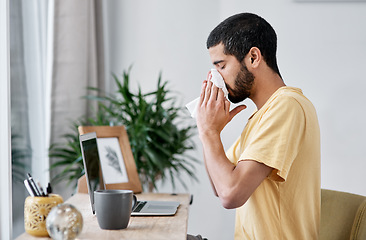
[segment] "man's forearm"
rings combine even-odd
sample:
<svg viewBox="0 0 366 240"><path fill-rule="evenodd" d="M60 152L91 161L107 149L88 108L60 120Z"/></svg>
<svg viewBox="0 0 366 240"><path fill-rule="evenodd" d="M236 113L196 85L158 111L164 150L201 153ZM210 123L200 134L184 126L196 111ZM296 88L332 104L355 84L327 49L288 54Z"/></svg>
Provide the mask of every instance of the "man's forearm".
<svg viewBox="0 0 366 240"><path fill-rule="evenodd" d="M273 169L270 167L256 161L250 160L242 160L236 165L230 162L225 153L219 135L211 134L207 135L199 135L203 144L203 148L205 159L206 168L214 186L218 196L225 208L236 208L242 206L249 198L261 183L270 173Z"/></svg>
<svg viewBox="0 0 366 240"><path fill-rule="evenodd" d="M221 141L219 134L210 134L208 135L200 135L201 140L203 144L203 149L206 169L207 171L215 191L216 191L217 196L221 197L226 195L225 191L228 191L232 185L232 179L233 175L232 174L235 167L227 158L223 147Z"/></svg>
<svg viewBox="0 0 366 240"><path fill-rule="evenodd" d="M211 184L212 188L214 192L214 195L218 197L218 196L215 185L214 184L212 181L210 174L207 168L205 153L203 151L204 162L207 174L208 174L208 177Z"/></svg>

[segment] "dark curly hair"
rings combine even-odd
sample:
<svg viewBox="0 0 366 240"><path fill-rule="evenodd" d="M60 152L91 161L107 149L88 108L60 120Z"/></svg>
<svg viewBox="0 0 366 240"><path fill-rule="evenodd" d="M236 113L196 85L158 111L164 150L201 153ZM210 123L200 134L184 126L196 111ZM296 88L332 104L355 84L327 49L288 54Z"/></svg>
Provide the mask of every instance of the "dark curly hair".
<svg viewBox="0 0 366 240"><path fill-rule="evenodd" d="M224 53L228 55L234 55L240 63L242 61L252 47L256 47L260 50L265 62L275 72L281 76L277 64L276 56L277 44L277 36L273 28L266 20L259 16L251 13L241 13L232 16L223 21L215 28L211 32L207 40L207 49L223 42L224 48Z"/></svg>

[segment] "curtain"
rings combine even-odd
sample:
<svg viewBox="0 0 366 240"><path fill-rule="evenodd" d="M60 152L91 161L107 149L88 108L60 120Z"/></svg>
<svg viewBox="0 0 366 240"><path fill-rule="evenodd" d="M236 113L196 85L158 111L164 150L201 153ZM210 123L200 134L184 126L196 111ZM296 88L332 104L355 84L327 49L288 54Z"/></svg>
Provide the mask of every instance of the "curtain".
<svg viewBox="0 0 366 240"><path fill-rule="evenodd" d="M87 94L87 87L97 87L104 90L104 64L102 6L102 0L45 0L10 0L10 39L11 108L12 136L18 136L14 140L13 148L19 149L28 153L19 160L21 167L16 175L13 168L13 238L24 232L23 209L24 201L27 194L22 183L27 172L31 173L34 178L40 181L42 185L46 185L57 172L49 172L50 161L48 157L48 149L51 144L60 142L61 136L71 132L71 122L81 116L90 114L90 103L81 98ZM61 186L54 186L54 191L68 198L74 189L65 188L65 183ZM18 181L14 180L15 175L19 177Z"/></svg>
<svg viewBox="0 0 366 240"><path fill-rule="evenodd" d="M50 140L51 144L59 142L61 136L72 131L71 126L71 121L76 120L83 115L88 115L91 108L90 103L80 97L87 95L87 86L97 87L104 90L104 64L103 37L102 4L101 0L85 0L79 1L69 0L55 1L54 9L53 28L53 53L52 76L51 111L51 117L50 121L51 125ZM69 188L55 186L57 191L66 196L72 193L73 189ZM51 172L52 177L58 172Z"/></svg>

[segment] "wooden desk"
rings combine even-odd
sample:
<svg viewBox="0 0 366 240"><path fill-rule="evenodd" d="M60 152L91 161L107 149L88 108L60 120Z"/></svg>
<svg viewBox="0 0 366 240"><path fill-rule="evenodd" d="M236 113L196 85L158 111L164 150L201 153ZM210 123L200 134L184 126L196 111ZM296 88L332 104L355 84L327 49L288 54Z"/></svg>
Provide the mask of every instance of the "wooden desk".
<svg viewBox="0 0 366 240"><path fill-rule="evenodd" d="M82 214L84 222L82 232L76 239L127 239L132 240L136 239L141 240L145 239L154 240L165 240L178 239L185 240L187 232L187 224L190 198L190 194L180 194L176 195L166 194L151 194L145 193L136 195L138 200L157 200L178 201L181 203L176 214L173 216L153 216L155 217L132 216L128 226L126 229L118 230L101 230L97 222L96 216L92 214L89 197L89 195L81 193L77 193L65 202L67 202L75 206ZM44 238L34 237L26 233L25 233L17 238L17 240L30 239L38 240L43 239L51 239L49 238Z"/></svg>

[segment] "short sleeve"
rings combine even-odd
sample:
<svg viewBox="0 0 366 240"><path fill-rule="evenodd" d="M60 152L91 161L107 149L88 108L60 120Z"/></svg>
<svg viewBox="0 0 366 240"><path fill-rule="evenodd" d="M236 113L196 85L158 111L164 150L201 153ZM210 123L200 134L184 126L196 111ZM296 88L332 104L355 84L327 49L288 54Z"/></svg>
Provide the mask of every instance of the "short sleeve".
<svg viewBox="0 0 366 240"><path fill-rule="evenodd" d="M237 149L240 145L240 138L238 138L234 143L226 152L226 156L230 161L231 162L236 165L237 163L236 159L237 160L239 156L237 156L236 151L237 153Z"/></svg>
<svg viewBox="0 0 366 240"><path fill-rule="evenodd" d="M305 117L304 112L300 104L295 98L288 96L280 96L268 105L258 123L258 125L250 141L246 146L239 158L239 161L246 160L253 160L264 164L274 169L269 177L272 180L281 182L286 181L287 176L293 162L301 146L302 140L304 136L305 122Z"/></svg>

